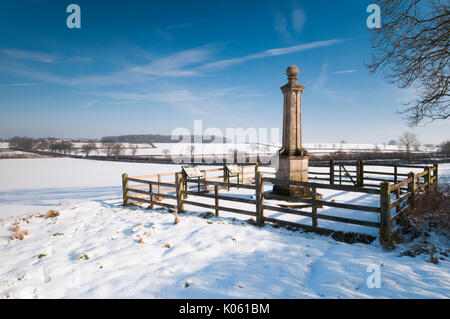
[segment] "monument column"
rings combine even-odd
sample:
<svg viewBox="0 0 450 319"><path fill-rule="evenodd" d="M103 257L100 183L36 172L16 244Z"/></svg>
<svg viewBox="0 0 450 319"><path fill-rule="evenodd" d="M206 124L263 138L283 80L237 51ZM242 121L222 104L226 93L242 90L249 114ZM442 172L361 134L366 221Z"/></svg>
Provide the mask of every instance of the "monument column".
<svg viewBox="0 0 450 319"><path fill-rule="evenodd" d="M297 82L299 71L298 67L292 65L287 68L286 72L288 79L288 83L280 88L284 96L283 117L283 126L282 147L279 154L279 167L276 174L277 183L274 187L274 193L295 197L306 197L310 195L309 188L298 186L285 186L291 181L308 181L308 158L307 153L302 147L301 118L301 97L304 87Z"/></svg>

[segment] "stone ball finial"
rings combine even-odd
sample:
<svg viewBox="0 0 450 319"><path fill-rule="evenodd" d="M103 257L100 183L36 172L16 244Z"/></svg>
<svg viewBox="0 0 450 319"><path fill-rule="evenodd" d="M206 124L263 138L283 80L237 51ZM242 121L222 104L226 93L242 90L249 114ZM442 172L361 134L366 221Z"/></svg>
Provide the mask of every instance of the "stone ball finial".
<svg viewBox="0 0 450 319"><path fill-rule="evenodd" d="M299 74L299 69L298 67L294 65L290 65L287 69L286 72L286 76L287 74L288 78L297 78Z"/></svg>

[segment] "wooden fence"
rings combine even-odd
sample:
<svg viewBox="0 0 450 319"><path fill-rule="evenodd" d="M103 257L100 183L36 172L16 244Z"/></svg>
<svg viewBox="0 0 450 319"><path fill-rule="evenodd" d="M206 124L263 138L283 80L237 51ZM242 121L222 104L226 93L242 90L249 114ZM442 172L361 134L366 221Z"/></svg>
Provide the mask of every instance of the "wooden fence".
<svg viewBox="0 0 450 319"><path fill-rule="evenodd" d="M319 219L363 226L379 228L379 239L384 244L389 244L391 240L391 226L408 207L414 207L414 200L433 187L437 190L438 180L438 165L429 166L389 165L372 165L392 168L392 172L364 170L364 162L358 161L354 168L331 161L328 172L309 172L311 182L290 182L289 185L307 187L311 189L312 196L308 198L294 198L275 194L264 191L265 184L276 184L276 178L264 176L272 174L258 171L258 164L245 166L239 176L230 177L225 174L225 167L203 170L204 177L200 179L189 179L181 173L169 173L130 177L123 173L123 205L129 205L131 200L137 203L148 203L152 209L154 205L167 207L176 210L180 213L184 213L184 205L188 205L210 209L218 216L223 211L251 216L256 218L256 224L261 226L268 222L322 232L332 232L332 230L321 227L317 224ZM379 195L379 205L375 206L360 205L323 200L316 196L320 189ZM323 206L356 211L368 212L379 215L378 221L369 221L360 219L328 215L318 212ZM272 211L311 218L311 225L301 224L265 216L265 211ZM220 194L221 189L230 190L230 186L254 191L254 199L248 199ZM287 202L303 203L302 209L268 205L264 203L265 198ZM223 206L223 202L236 202L254 205L251 210ZM398 169L407 167L424 169L419 173L399 173ZM197 196L213 200L213 203L206 203L193 200L188 196ZM163 199L173 199L175 203L162 202ZM163 177L172 179L172 182L162 181ZM372 177L372 175L388 176L389 178ZM130 187L129 183L137 184ZM320 183L315 181L328 181ZM318 175L323 177L313 178ZM391 213L395 208L395 214ZM373 183L378 180L379 184Z"/></svg>
<svg viewBox="0 0 450 319"><path fill-rule="evenodd" d="M130 177L126 174L122 174L123 196L123 204L126 206L130 204L130 201L134 201L137 203L149 203L153 209L153 205L176 209L176 205L161 202L162 199L172 199L177 200L176 195L170 194L177 191L177 172L135 176ZM243 186L241 185L254 179L248 175L254 175L259 164L243 166L240 175L229 176L225 173L226 167L201 170L204 178L198 179L187 185L187 183L183 183L183 190L186 191L193 189L207 191L210 186L208 182L219 179L223 179L223 188L227 188L237 186ZM242 183L233 183L238 181Z"/></svg>

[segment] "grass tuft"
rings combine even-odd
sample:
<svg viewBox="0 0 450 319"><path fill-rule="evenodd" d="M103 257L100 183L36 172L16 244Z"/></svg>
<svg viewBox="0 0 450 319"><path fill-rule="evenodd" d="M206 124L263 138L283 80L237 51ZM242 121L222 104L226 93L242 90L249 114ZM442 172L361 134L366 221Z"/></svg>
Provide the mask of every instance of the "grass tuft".
<svg viewBox="0 0 450 319"><path fill-rule="evenodd" d="M21 229L17 221L14 225L14 226L12 229L11 239L14 240L23 240L27 234L28 236L29 234L30 233L26 230L24 229Z"/></svg>
<svg viewBox="0 0 450 319"><path fill-rule="evenodd" d="M89 260L89 256L86 254L81 254L75 258L77 259L75 260Z"/></svg>
<svg viewBox="0 0 450 319"><path fill-rule="evenodd" d="M60 216L60 215L59 211L53 210L49 210L46 215L45 218L46 219L51 218L55 218L59 216Z"/></svg>

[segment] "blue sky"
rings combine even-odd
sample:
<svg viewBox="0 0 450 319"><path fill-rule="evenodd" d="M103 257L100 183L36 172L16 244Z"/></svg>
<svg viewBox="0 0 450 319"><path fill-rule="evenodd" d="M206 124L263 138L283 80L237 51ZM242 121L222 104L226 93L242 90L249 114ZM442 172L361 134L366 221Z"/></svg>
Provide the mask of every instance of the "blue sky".
<svg viewBox="0 0 450 319"><path fill-rule="evenodd" d="M363 64L370 61L371 51L369 43L370 33L366 26L366 7L372 2L361 0L324 1L255 1L251 0L231 1L95 1L24 1L2 1L0 19L0 138L7 138L15 135L73 137L99 137L107 135L155 133L170 134L173 129L181 126L193 129L193 120L202 119L204 127L217 127L225 132L226 127L260 128L282 127L282 95L279 87L286 83L285 68L293 63L300 68L299 82L305 86L302 102L304 143L330 142L381 143L397 137L407 130L406 121L394 113L415 96L413 89L399 89L388 83L381 74L370 74ZM414 129L423 143L439 143L449 137L449 120ZM66 24L66 7L73 2L81 6L81 29L67 29Z"/></svg>

